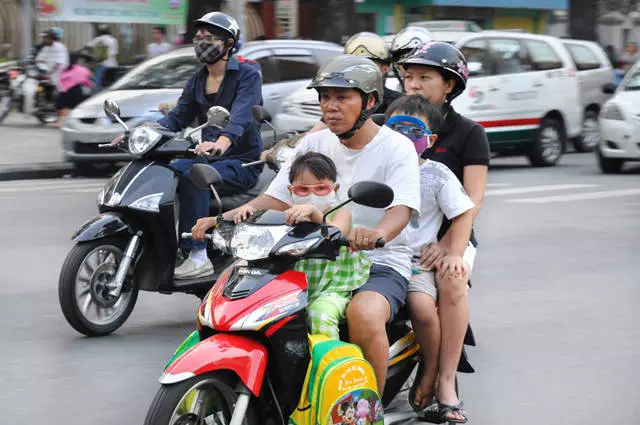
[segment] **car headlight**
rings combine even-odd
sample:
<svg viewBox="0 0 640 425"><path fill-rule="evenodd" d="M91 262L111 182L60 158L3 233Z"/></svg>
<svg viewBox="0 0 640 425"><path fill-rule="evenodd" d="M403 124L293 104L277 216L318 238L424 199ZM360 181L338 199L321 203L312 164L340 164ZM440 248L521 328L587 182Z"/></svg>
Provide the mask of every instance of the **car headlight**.
<svg viewBox="0 0 640 425"><path fill-rule="evenodd" d="M319 242L323 239L321 237L317 237L311 239L300 241L285 245L277 250L276 254L280 255L284 255L299 256L303 255L315 246Z"/></svg>
<svg viewBox="0 0 640 425"><path fill-rule="evenodd" d="M156 194L147 195L138 199L132 203L129 207L135 209L144 211L155 212L159 212L159 204L162 197L164 193L154 193Z"/></svg>
<svg viewBox="0 0 640 425"><path fill-rule="evenodd" d="M147 152L161 139L162 135L151 127L142 126L135 129L130 137L128 145L130 152L137 155L143 154Z"/></svg>
<svg viewBox="0 0 640 425"><path fill-rule="evenodd" d="M604 109L601 116L602 119L615 120L623 120L625 119L623 114L620 108L614 103L609 103Z"/></svg>
<svg viewBox="0 0 640 425"><path fill-rule="evenodd" d="M233 236L230 243L230 249L233 255L241 259L249 261L264 259L268 257L276 243L282 239L289 231L291 227L285 226L273 226L253 225L244 223L236 226Z"/></svg>

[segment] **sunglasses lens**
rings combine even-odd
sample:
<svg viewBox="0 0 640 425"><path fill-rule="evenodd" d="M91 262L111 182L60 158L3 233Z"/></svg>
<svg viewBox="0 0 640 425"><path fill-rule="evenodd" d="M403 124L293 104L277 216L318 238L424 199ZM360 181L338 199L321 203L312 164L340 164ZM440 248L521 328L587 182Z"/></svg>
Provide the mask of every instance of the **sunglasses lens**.
<svg viewBox="0 0 640 425"><path fill-rule="evenodd" d="M322 196L324 196L330 193L332 189L333 188L329 185L317 185L319 186L315 186L315 190L314 191L317 195Z"/></svg>

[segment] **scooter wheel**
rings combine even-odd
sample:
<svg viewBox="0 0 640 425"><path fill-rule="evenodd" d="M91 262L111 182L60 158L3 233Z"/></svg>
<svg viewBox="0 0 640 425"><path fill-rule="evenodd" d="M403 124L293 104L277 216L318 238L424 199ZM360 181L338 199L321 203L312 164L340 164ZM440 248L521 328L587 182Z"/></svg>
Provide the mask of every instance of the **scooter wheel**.
<svg viewBox="0 0 640 425"><path fill-rule="evenodd" d="M171 425L209 423L217 424L222 423L227 424L231 422L231 418L237 398L237 394L235 390L238 380L236 374L226 371L216 371L193 377L187 380L173 384L163 385L156 395L148 411L144 425ZM245 417L241 423L245 425L255 425L269 423L264 420L258 421L253 399L249 404Z"/></svg>
<svg viewBox="0 0 640 425"><path fill-rule="evenodd" d="M120 327L127 320L135 305L138 294L138 288L132 276L127 276L120 295L115 297L109 293L109 285L114 279L127 243L125 239L110 237L94 241L79 243L74 246L69 253L62 267L59 279L58 293L61 309L68 323L77 331L88 336L103 336L111 333Z"/></svg>

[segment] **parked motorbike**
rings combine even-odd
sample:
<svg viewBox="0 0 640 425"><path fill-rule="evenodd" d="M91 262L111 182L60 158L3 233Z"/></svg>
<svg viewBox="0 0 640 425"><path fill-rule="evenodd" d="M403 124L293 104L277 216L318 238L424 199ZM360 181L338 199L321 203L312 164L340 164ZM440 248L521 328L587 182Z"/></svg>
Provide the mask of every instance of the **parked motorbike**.
<svg viewBox="0 0 640 425"><path fill-rule="evenodd" d="M21 65L11 69L0 77L0 124L6 118L14 107L19 112L36 117L43 124L51 123L57 119L55 105L52 95L47 96L47 92L53 93L54 89L46 78L47 70L45 66L31 61L26 61Z"/></svg>
<svg viewBox="0 0 640 425"><path fill-rule="evenodd" d="M115 331L127 320L135 305L139 290L167 293L181 292L203 297L216 280L218 274L198 279L174 280L173 276L178 248L177 220L179 208L176 190L180 174L169 165L171 160L182 157L193 157L191 150L196 144L188 133L182 138L162 127L139 127L132 131L122 122L118 105L110 100L105 100L105 112L110 118L120 124L125 131L126 150L137 157L113 176L98 195L97 203L99 214L82 225L73 236L75 244L63 264L59 279L59 301L66 320L77 331L88 336L101 336ZM255 187L245 193L221 198L216 204L215 214L236 208L259 195L276 174L266 166ZM225 108L215 106L209 110L206 123L192 130L191 134L207 126L224 127L230 114ZM216 270L224 270L234 259L229 255L214 249L208 253ZM114 148L109 144L102 144L103 148Z"/></svg>
<svg viewBox="0 0 640 425"><path fill-rule="evenodd" d="M305 258L336 260L340 247L349 245L348 239L335 227L307 222L292 226L285 225L284 213L275 211L260 211L239 226L219 216L218 225L208 238L216 249L234 256L237 260L222 273L198 310L197 329L183 342L167 365L160 381L162 385L148 411L145 425L207 424L286 424L297 404L310 358L306 324L307 282L304 273L291 270L295 262ZM382 403L387 406L400 392L416 367L419 357L419 349L412 331L405 321L398 320L389 327L390 354L388 375ZM393 192L387 185L371 182L360 182L349 188L349 200L337 206L334 210L352 202L375 208L384 208L393 201ZM191 171L195 184L202 188L210 186L215 195L215 187L222 179L212 167L196 165ZM385 417L385 423L397 423L415 417L414 412L406 410ZM347 330L342 328L343 337L348 338ZM377 247L383 246L384 242L379 240Z"/></svg>

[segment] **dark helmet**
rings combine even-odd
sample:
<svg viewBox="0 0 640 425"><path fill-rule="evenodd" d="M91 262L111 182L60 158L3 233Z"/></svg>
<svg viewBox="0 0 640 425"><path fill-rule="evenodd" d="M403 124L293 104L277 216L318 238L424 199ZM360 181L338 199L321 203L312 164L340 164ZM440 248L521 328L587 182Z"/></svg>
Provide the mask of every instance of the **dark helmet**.
<svg viewBox="0 0 640 425"><path fill-rule="evenodd" d="M45 37L49 38L54 41L58 40L58 38L57 33L54 28L51 28L46 30L42 33L43 38L44 37Z"/></svg>
<svg viewBox="0 0 640 425"><path fill-rule="evenodd" d="M366 57L346 54L331 58L320 68L312 81L307 88L319 90L323 88L351 88L359 91L362 96L362 102L361 113L351 129L343 133L336 135L342 139L347 139L353 136L358 129L360 129L370 116L366 109L369 94L373 94L376 100L376 104L380 104L382 101L384 89L383 77L377 65L371 60Z"/></svg>
<svg viewBox="0 0 640 425"><path fill-rule="evenodd" d="M432 40L432 35L427 29L420 27L408 26L396 34L391 44L390 51L394 62L399 60L406 54L425 43Z"/></svg>
<svg viewBox="0 0 640 425"><path fill-rule="evenodd" d="M211 12L194 21L196 27L204 26L205 27L212 27L223 31L229 35L229 37L233 39L234 43L234 47L237 46L240 38L240 28L237 22L233 17L221 12Z"/></svg>
<svg viewBox="0 0 640 425"><path fill-rule="evenodd" d="M447 97L449 102L456 98L460 94L464 91L468 77L468 69L466 60L463 54L454 46L445 42L428 42L416 49L399 61L398 63L406 69L410 65L417 65L434 67L440 71L443 76L454 79L455 83L453 90Z"/></svg>
<svg viewBox="0 0 640 425"><path fill-rule="evenodd" d="M101 35L111 35L111 29L109 26L109 25L104 24L100 24L98 27L98 33Z"/></svg>

